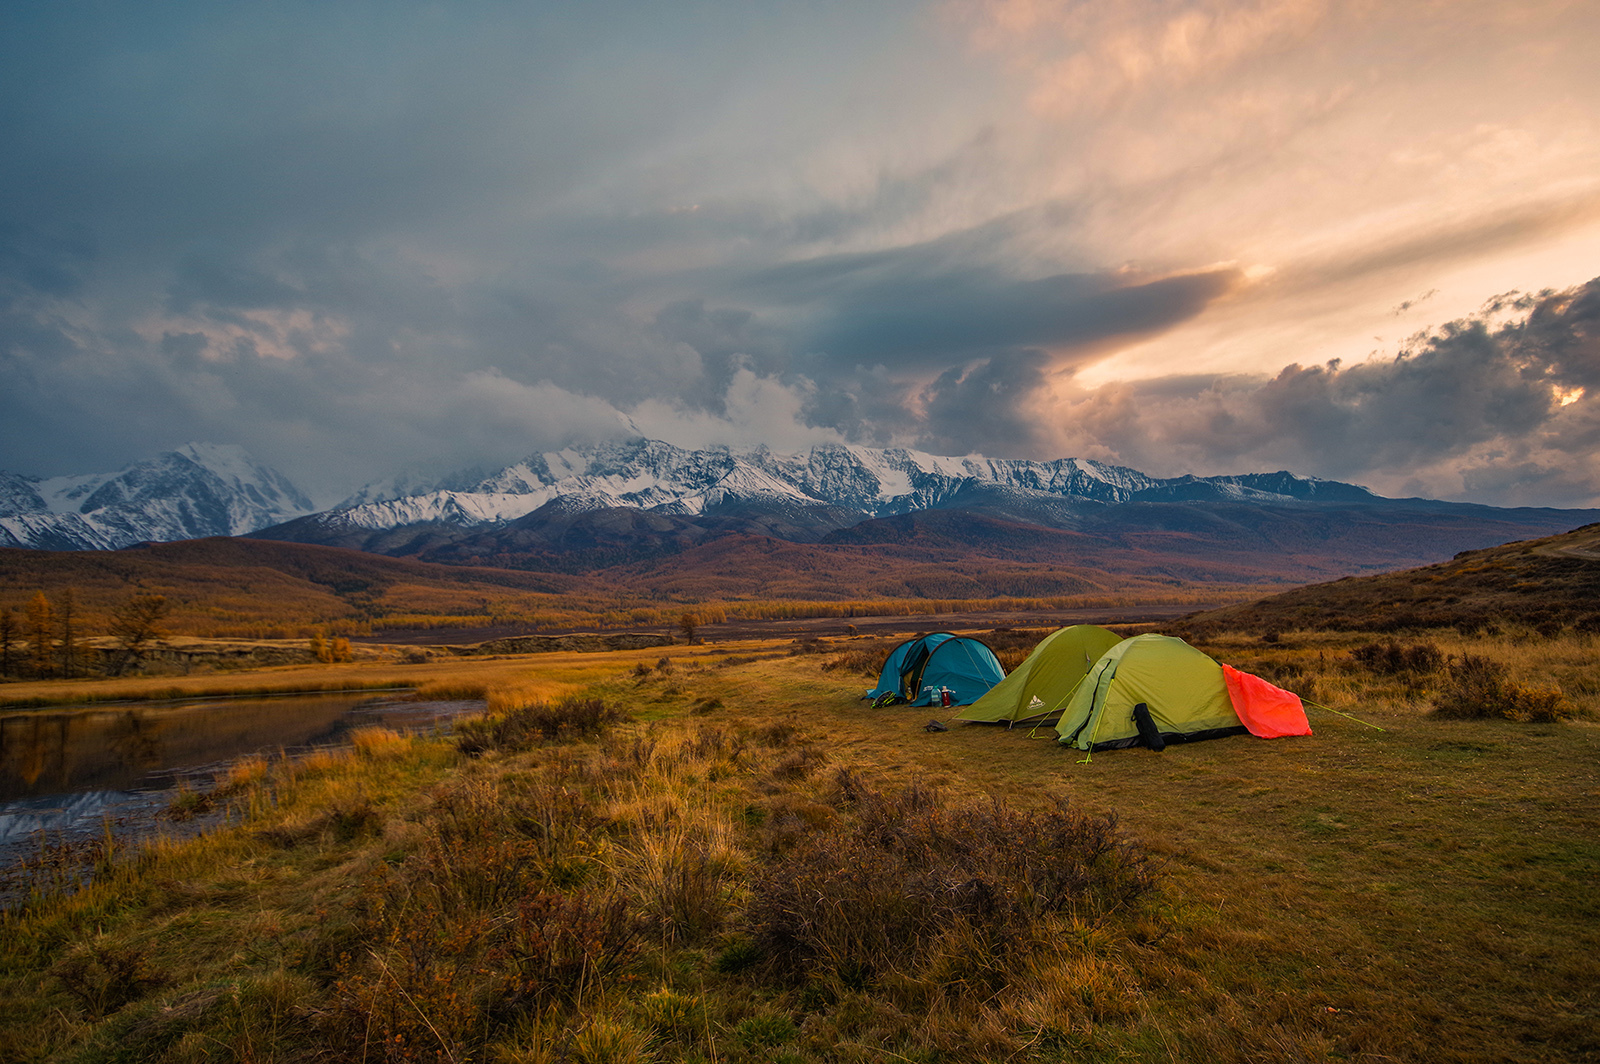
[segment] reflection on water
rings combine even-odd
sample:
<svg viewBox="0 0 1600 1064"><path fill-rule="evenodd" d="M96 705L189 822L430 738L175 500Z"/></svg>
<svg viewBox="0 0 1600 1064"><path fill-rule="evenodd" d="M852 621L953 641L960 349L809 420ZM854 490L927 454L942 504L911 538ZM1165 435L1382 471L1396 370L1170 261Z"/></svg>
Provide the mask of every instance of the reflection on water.
<svg viewBox="0 0 1600 1064"><path fill-rule="evenodd" d="M122 706L15 712L0 715L0 846L17 843L39 832L76 832L98 827L106 818L121 819L166 804L157 793L181 779L203 776L242 756L340 743L355 728L379 725L404 730L418 730L483 707L483 702L406 702L375 698L369 693L127 704Z"/></svg>

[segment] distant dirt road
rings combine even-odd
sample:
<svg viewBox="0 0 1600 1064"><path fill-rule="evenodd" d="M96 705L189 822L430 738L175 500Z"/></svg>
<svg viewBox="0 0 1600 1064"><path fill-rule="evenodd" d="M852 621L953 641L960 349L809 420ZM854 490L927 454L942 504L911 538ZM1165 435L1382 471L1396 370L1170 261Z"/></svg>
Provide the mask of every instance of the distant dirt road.
<svg viewBox="0 0 1600 1064"><path fill-rule="evenodd" d="M1553 544L1535 549L1536 553L1552 556L1565 556L1581 558L1587 560L1600 560L1600 534L1594 534L1561 544Z"/></svg>

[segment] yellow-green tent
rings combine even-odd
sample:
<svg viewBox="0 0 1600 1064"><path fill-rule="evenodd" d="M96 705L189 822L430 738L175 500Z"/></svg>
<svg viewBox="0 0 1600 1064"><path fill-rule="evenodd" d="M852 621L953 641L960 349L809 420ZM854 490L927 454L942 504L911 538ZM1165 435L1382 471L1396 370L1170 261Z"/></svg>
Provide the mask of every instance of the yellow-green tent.
<svg viewBox="0 0 1600 1064"><path fill-rule="evenodd" d="M1061 743L1084 750L1113 749L1145 744L1158 749L1166 744L1249 733L1264 737L1311 734L1299 698L1258 678L1228 668L1176 637L1147 634L1122 641L1103 655L1076 688L1061 713L1056 729Z"/></svg>
<svg viewBox="0 0 1600 1064"><path fill-rule="evenodd" d="M1054 718L1079 681L1102 655L1120 642L1122 637L1099 626L1084 624L1062 628L1048 635L1018 667L980 698L956 715L957 720L981 722L1006 722L1010 725L1044 723Z"/></svg>

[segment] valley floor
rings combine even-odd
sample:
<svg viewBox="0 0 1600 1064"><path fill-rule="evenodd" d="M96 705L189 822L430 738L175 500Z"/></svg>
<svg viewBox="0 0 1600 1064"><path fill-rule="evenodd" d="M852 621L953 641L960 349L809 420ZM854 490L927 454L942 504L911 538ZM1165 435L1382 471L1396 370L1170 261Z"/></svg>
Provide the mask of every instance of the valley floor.
<svg viewBox="0 0 1600 1064"><path fill-rule="evenodd" d="M964 1061L1600 1061L1600 743L1591 639L1545 646L1533 667L1561 679L1586 719L1544 724L1432 718L1425 680L1364 672L1347 651L1364 637L1286 633L1273 641L1224 637L1205 649L1361 719L1312 709L1314 737L1269 741L1244 738L1082 757L1045 734L974 725L926 732L930 709L868 708L852 663L891 644L862 636L805 648L788 640L610 655L553 655L415 666L419 683L487 693L492 710L532 731L470 730L458 740L371 734L349 753L306 765L252 764L221 779L212 799L231 810L232 824L202 839L108 861L87 888L44 895L0 923L0 1057L7 1060ZM1025 863L1032 828L1093 834L1114 815L1118 842L1077 868L1083 882L1063 909L1040 901L1046 857L1015 881L984 865L956 888L1015 882L1012 893L947 909L919 870L891 872L893 847L926 846L928 869L959 865L957 852ZM539 738L539 713L575 692L630 719ZM807 903L782 882L833 883L803 927L783 921ZM1015 847L962 833L980 823L1013 825ZM826 865L829 848L879 872L875 879ZM1469 644L1472 652L1528 659L1529 650L1502 642ZM897 952L874 952L873 923L898 929ZM589 946L565 937L553 916L590 929Z"/></svg>
<svg viewBox="0 0 1600 1064"><path fill-rule="evenodd" d="M1050 629L1074 624L1131 625L1168 621L1223 604L1219 601L1180 604L1140 603L1109 611L1102 606L1052 610L1016 610L996 609L947 613L845 617L807 617L776 620L735 618L701 627L696 635L704 644L723 644L747 641L822 637L867 636L908 638L916 633L947 630L978 635L997 628ZM351 639L354 643L393 646L434 646L472 643L527 634L525 627L512 625L446 629L384 630ZM673 635L679 632L677 624L635 625L632 630ZM600 633L603 628L554 628L547 634Z"/></svg>

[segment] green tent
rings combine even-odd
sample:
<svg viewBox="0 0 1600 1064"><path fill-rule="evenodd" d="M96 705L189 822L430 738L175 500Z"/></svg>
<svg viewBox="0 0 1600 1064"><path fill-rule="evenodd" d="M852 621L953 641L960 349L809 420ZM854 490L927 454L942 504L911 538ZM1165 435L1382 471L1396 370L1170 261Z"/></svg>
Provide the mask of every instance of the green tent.
<svg viewBox="0 0 1600 1064"><path fill-rule="evenodd" d="M1300 698L1263 680L1223 665L1176 637L1147 634L1119 642L1099 659L1066 701L1056 728L1061 743L1084 750L1114 749L1144 744L1160 750L1166 744L1248 733L1263 737L1310 734Z"/></svg>
<svg viewBox="0 0 1600 1064"><path fill-rule="evenodd" d="M1078 682L1101 656L1121 641L1121 637L1099 626L1083 624L1062 628L1048 635L1021 664L988 692L956 716L956 720L1018 724L1047 723L1054 718Z"/></svg>

